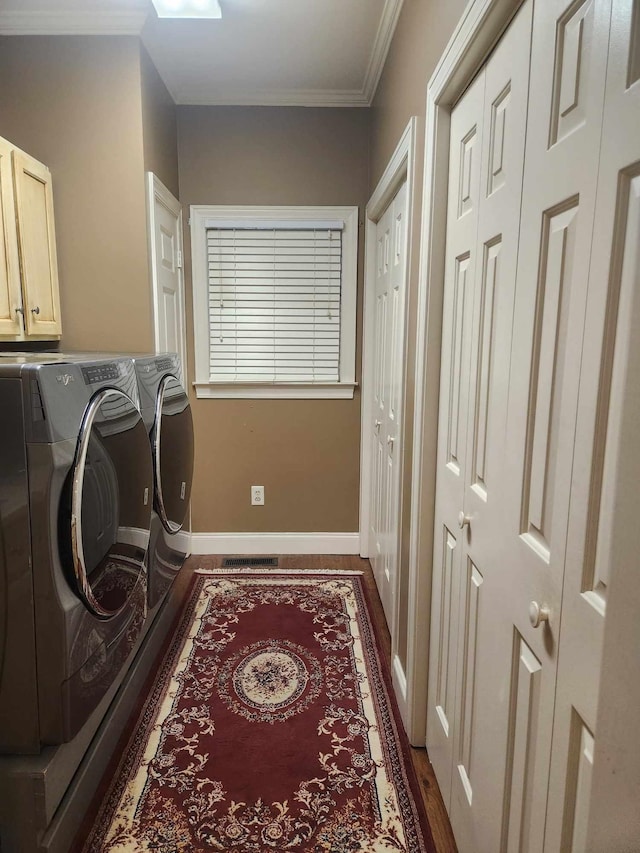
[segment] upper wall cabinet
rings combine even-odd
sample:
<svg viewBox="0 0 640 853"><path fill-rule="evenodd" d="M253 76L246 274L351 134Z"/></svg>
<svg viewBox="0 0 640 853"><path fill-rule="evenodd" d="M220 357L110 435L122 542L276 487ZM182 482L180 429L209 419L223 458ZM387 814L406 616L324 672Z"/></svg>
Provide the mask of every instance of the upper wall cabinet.
<svg viewBox="0 0 640 853"><path fill-rule="evenodd" d="M10 341L58 339L61 335L60 305L51 178L48 168L0 137L0 340Z"/></svg>

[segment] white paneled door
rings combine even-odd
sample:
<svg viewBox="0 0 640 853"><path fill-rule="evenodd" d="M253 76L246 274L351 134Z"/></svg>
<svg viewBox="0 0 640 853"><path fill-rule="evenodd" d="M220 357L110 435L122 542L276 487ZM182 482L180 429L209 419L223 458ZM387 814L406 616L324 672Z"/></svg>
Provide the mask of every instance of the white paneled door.
<svg viewBox="0 0 640 853"><path fill-rule="evenodd" d="M517 795L525 806L514 844L521 838L526 850L568 850L545 843L546 820L557 669L570 506L580 493L572 481L577 406L587 289L591 253L608 44L610 4L607 0L588 0L579 3L557 0L538 4L534 18L530 98L513 339L506 456L510 477L505 486L505 564L511 580L513 607L513 666L509 684L511 705L508 733L511 803ZM548 620L532 626L527 610L538 607ZM514 784L519 766L523 776L521 789Z"/></svg>
<svg viewBox="0 0 640 853"><path fill-rule="evenodd" d="M369 541L369 554L389 629L393 632L396 597L399 526L400 423L402 394L402 356L404 345L404 312L407 239L406 231L407 205L407 186L406 179L376 225L375 325L372 418L371 487Z"/></svg>
<svg viewBox="0 0 640 853"><path fill-rule="evenodd" d="M480 185L481 124L484 105L485 75L484 69L477 77L452 115L449 181L447 249L444 298L437 469L438 473L435 517L432 634L430 673L427 740L429 751L445 801L450 803L452 774L454 767L454 743L456 704L460 578L463 561L458 519L463 507L467 449L466 429L469 400L469 365L471 350L471 316L477 264L476 247Z"/></svg>
<svg viewBox="0 0 640 853"><path fill-rule="evenodd" d="M598 733L596 728L604 634L611 580L623 553L616 529L620 516L618 477L638 453L638 420L634 442L623 444L623 417L630 400L629 389L637 385L639 331L640 257L640 5L632 0L613 0L610 43L604 98L603 130L595 202L594 235L587 288L581 281L586 308L573 461L573 486L570 506L564 585L547 836L549 849L574 851L622 848L616 841L595 841L587 836L587 820ZM616 665L625 673L625 654L638 655L638 649L621 649ZM626 495L627 506L635 505L635 492ZM597 804L601 813L607 809L606 797ZM603 696L604 703L620 701L619 697Z"/></svg>
<svg viewBox="0 0 640 853"><path fill-rule="evenodd" d="M187 365L182 239L182 215L180 203L152 173L147 173L147 192L149 240L153 290L155 347L159 352L177 352L181 357L183 377L186 377Z"/></svg>
<svg viewBox="0 0 640 853"><path fill-rule="evenodd" d="M448 208L437 471L433 598L427 743L461 853L523 853L527 851L588 851L587 831L604 620L612 558L612 498L619 463L618 424L633 338L632 317L638 274L640 127L639 12L628 0L608 0L527 0L451 115Z"/></svg>
<svg viewBox="0 0 640 853"><path fill-rule="evenodd" d="M504 492L509 473L505 467L505 453L509 367L518 247L528 88L532 3L527 1L484 68L452 112L440 409L435 544L433 632L428 730L429 752L448 803L460 850L500 851L507 751L506 731L510 701L508 685L512 661L513 604L501 551L504 545Z"/></svg>

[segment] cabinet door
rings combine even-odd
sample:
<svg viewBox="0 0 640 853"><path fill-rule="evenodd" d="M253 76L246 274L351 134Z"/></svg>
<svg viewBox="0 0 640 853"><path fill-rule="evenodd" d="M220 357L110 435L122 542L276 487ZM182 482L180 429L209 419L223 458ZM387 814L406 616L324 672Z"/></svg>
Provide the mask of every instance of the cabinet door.
<svg viewBox="0 0 640 853"><path fill-rule="evenodd" d="M27 335L45 338L55 338L61 335L58 275L52 193L51 175L47 167L19 150L13 150L13 160L16 202L16 212L21 268L25 324Z"/></svg>
<svg viewBox="0 0 640 853"><path fill-rule="evenodd" d="M21 319L22 301L20 289L20 272L18 255L11 158L12 145L0 137L0 336L21 337L23 332Z"/></svg>

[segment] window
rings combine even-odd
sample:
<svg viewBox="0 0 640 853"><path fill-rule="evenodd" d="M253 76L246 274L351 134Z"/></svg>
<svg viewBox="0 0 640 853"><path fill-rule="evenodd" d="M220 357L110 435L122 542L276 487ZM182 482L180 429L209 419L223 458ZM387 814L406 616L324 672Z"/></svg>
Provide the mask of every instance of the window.
<svg viewBox="0 0 640 853"><path fill-rule="evenodd" d="M358 208L348 207L248 207L192 206L191 215L195 347L196 363L196 392L199 397L323 397L352 397L355 385L355 319L356 309Z"/></svg>

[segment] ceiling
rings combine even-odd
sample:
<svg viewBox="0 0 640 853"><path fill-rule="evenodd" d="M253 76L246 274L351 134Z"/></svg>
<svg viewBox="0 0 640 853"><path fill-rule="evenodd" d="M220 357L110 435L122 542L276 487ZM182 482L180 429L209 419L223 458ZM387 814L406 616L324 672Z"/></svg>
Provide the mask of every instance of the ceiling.
<svg viewBox="0 0 640 853"><path fill-rule="evenodd" d="M176 103L207 105L234 104L313 106L368 106L372 102L403 0L221 0L222 20L158 19L149 0L0 0L0 35L49 34L139 34Z"/></svg>

